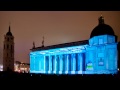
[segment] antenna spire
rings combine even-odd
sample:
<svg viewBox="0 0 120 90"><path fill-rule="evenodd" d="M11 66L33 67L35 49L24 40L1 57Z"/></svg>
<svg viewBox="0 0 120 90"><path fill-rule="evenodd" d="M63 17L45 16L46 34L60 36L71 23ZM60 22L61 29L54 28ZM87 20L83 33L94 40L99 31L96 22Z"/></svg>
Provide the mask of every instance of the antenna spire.
<svg viewBox="0 0 120 90"><path fill-rule="evenodd" d="M9 33L10 31L10 25L11 23L9 21Z"/></svg>
<svg viewBox="0 0 120 90"><path fill-rule="evenodd" d="M102 14L101 12L101 16L102 18Z"/></svg>
<svg viewBox="0 0 120 90"><path fill-rule="evenodd" d="M43 48L44 46L44 37L43 35L42 46Z"/></svg>
<svg viewBox="0 0 120 90"><path fill-rule="evenodd" d="M33 50L35 47L35 42L33 40Z"/></svg>
<svg viewBox="0 0 120 90"><path fill-rule="evenodd" d="M99 20L99 24L104 24L104 17L102 15L101 13L101 15L98 20Z"/></svg>

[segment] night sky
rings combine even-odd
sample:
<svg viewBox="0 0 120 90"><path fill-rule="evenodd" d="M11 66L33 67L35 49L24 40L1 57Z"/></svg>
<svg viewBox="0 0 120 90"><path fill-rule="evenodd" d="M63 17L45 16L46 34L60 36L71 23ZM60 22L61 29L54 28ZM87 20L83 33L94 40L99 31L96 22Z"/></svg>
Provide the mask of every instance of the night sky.
<svg viewBox="0 0 120 90"><path fill-rule="evenodd" d="M90 36L91 31L98 25L98 19L102 13L102 16L103 14L105 20L105 24L106 24L110 25L113 29L115 33L118 37L118 41L120 41L120 31L119 33L120 27L120 11L0 11L0 63L2 63L3 57L3 47L4 35L8 32L9 24L10 22L11 30L11 31L14 37L15 49L15 61L19 61L27 63L29 63L29 52L33 45L33 41L35 42L35 46L38 47L42 45L42 39L43 35L45 39L44 41L44 45L46 46L58 44L71 42L84 40L88 40Z"/></svg>

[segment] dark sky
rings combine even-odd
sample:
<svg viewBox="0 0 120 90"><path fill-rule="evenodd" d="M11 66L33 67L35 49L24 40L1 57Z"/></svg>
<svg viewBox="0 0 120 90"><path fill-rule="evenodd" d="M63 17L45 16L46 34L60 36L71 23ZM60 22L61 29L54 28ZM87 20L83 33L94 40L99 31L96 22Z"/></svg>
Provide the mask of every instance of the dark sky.
<svg viewBox="0 0 120 90"><path fill-rule="evenodd" d="M92 31L94 27L98 25L98 19L102 13L105 19L105 23L111 26L118 37L118 42L120 39L120 31L119 33L120 27L120 11L0 11L0 63L2 63L3 57L3 47L4 35L8 32L9 22L11 23L11 31L13 35L16 38L14 39L15 45L15 61L19 61L29 63L29 54L31 47L32 49L33 42L34 40L36 47L42 45L42 38L44 35L45 39L45 46L57 44L72 42L77 41L85 40L89 39L91 31Z"/></svg>

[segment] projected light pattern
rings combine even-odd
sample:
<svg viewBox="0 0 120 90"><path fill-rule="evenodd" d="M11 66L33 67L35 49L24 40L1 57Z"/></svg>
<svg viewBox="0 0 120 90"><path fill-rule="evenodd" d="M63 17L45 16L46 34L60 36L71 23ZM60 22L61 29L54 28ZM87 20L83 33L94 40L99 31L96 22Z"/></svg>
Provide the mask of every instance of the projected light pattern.
<svg viewBox="0 0 120 90"><path fill-rule="evenodd" d="M37 51L34 53L35 52L31 52L31 54L38 54L47 55L45 56L49 55L53 55L57 54L55 55L62 54L67 54L65 53L69 54L73 53L86 52L84 51L87 46L88 45L83 45L85 46L75 46L63 48L51 49L49 50Z"/></svg>
<svg viewBox="0 0 120 90"><path fill-rule="evenodd" d="M90 39L89 41L89 45L85 45L73 46L62 48L50 49L46 50L34 51L30 52L30 73L36 73L53 74L112 74L117 73L117 43L115 43L115 41L114 36L112 39L112 36L108 35L100 35L102 36L97 36Z"/></svg>

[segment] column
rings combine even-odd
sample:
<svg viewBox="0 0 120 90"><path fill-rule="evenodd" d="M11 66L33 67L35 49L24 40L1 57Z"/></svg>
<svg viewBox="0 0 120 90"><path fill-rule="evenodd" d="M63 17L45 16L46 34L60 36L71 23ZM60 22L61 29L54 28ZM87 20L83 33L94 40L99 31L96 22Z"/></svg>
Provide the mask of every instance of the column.
<svg viewBox="0 0 120 90"><path fill-rule="evenodd" d="M66 58L67 60L67 55L65 53L63 56L63 73L65 74L67 67L67 61Z"/></svg>
<svg viewBox="0 0 120 90"><path fill-rule="evenodd" d="M46 56L42 55L40 57L40 66L41 64L40 68L41 66L41 71L39 72L44 73L45 65L45 59L44 61L45 57Z"/></svg>
<svg viewBox="0 0 120 90"><path fill-rule="evenodd" d="M64 55L59 55L59 74L62 74L63 68L63 58L62 60L63 56Z"/></svg>
<svg viewBox="0 0 120 90"><path fill-rule="evenodd" d="M71 55L70 62L71 62L70 65L71 65L70 72L72 75L73 67L73 56L74 55L70 54Z"/></svg>
<svg viewBox="0 0 120 90"><path fill-rule="evenodd" d="M39 70L39 56L37 54L36 59L36 71L38 74Z"/></svg>
<svg viewBox="0 0 120 90"><path fill-rule="evenodd" d="M49 71L50 64L49 63L49 56L46 56L46 73L50 72Z"/></svg>
<svg viewBox="0 0 120 90"><path fill-rule="evenodd" d="M34 59L35 59L34 55L31 54L30 57L30 72L33 73L34 69Z"/></svg>
<svg viewBox="0 0 120 90"><path fill-rule="evenodd" d="M63 73L65 73L65 54L64 54L62 59L63 61Z"/></svg>
<svg viewBox="0 0 120 90"><path fill-rule="evenodd" d="M39 63L38 61L39 65L39 71L41 74L41 59L39 55Z"/></svg>
<svg viewBox="0 0 120 90"><path fill-rule="evenodd" d="M59 73L59 55L56 55L56 73Z"/></svg>
<svg viewBox="0 0 120 90"><path fill-rule="evenodd" d="M52 64L52 74L54 70L54 56L52 54L51 58Z"/></svg>
<svg viewBox="0 0 120 90"><path fill-rule="evenodd" d="M76 75L76 64L77 54L75 52L73 62L74 62L73 65L74 63L74 68L73 68Z"/></svg>
<svg viewBox="0 0 120 90"><path fill-rule="evenodd" d="M76 55L76 72L80 71L79 70L79 67L78 69L79 65L78 52Z"/></svg>
<svg viewBox="0 0 120 90"><path fill-rule="evenodd" d="M68 73L71 73L71 54L68 54L68 56L69 68Z"/></svg>
<svg viewBox="0 0 120 90"><path fill-rule="evenodd" d="M33 70L36 74L36 55L33 60L34 65L33 66Z"/></svg>
<svg viewBox="0 0 120 90"><path fill-rule="evenodd" d="M83 56L81 52L80 57L80 71L83 71Z"/></svg>
<svg viewBox="0 0 120 90"><path fill-rule="evenodd" d="M56 59L56 55L54 55L53 65L54 67L52 68L54 68L53 72L55 75L56 71L56 64L57 66Z"/></svg>
<svg viewBox="0 0 120 90"><path fill-rule="evenodd" d="M71 74L75 74L76 66L75 54L72 54L71 63L71 70L72 68Z"/></svg>
<svg viewBox="0 0 120 90"><path fill-rule="evenodd" d="M86 69L86 64L85 53L81 53L82 57L82 73L85 73Z"/></svg>
<svg viewBox="0 0 120 90"><path fill-rule="evenodd" d="M47 56L45 56L45 73L47 73Z"/></svg>
<svg viewBox="0 0 120 90"><path fill-rule="evenodd" d="M43 61L44 67L43 65L44 69L43 67L43 73L45 73L45 66L46 64L45 57L44 55Z"/></svg>
<svg viewBox="0 0 120 90"><path fill-rule="evenodd" d="M52 56L49 55L49 68L48 73L52 73Z"/></svg>
<svg viewBox="0 0 120 90"><path fill-rule="evenodd" d="M77 64L77 68L78 74L82 74L82 57L81 53L78 53L77 58L78 56Z"/></svg>
<svg viewBox="0 0 120 90"><path fill-rule="evenodd" d="M55 75L57 72L57 56L55 54Z"/></svg>
<svg viewBox="0 0 120 90"><path fill-rule="evenodd" d="M65 74L68 74L69 70L69 55L67 53L65 61L66 70L65 68Z"/></svg>

